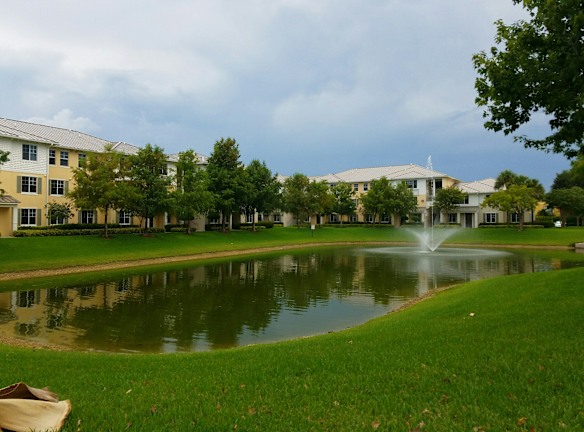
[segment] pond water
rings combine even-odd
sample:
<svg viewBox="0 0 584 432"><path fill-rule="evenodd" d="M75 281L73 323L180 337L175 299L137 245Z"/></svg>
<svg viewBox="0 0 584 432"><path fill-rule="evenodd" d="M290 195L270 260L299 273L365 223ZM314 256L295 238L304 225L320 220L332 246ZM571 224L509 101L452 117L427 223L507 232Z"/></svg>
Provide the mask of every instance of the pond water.
<svg viewBox="0 0 584 432"><path fill-rule="evenodd" d="M341 330L394 310L407 301L433 289L466 281L511 274L544 271L578 265L569 259L560 260L532 252L441 248L431 253L422 253L417 248L399 247L354 247L321 249L275 255L234 258L212 264L187 264L164 271L143 269L129 271L125 274L86 276L54 286L45 281L32 288L22 289L23 282L0 285L0 335L67 346L75 349L115 352L184 352L210 350L283 340Z"/></svg>

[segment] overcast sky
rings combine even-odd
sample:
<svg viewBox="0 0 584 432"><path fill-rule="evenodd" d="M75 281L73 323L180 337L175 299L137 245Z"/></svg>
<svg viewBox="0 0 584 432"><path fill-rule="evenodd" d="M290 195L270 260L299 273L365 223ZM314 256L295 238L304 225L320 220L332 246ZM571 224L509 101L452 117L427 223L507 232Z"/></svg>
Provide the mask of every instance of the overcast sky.
<svg viewBox="0 0 584 432"><path fill-rule="evenodd" d="M238 141L243 163L256 159L266 162L271 171L286 175L300 172L309 175L322 175L352 168L415 163L424 166L431 155L434 169L466 182L494 176L507 169L536 178L549 188L556 173L570 167L566 158L522 147L510 137L484 130L481 110L475 106L473 54L493 46L496 19L512 23L526 14L510 0L179 0L156 1L140 0L4 0L0 17L0 116L73 129L113 141L123 141L140 146L152 143L173 154L190 148L209 156L217 139L230 136ZM525 134L545 134L546 124L542 120L525 127Z"/></svg>

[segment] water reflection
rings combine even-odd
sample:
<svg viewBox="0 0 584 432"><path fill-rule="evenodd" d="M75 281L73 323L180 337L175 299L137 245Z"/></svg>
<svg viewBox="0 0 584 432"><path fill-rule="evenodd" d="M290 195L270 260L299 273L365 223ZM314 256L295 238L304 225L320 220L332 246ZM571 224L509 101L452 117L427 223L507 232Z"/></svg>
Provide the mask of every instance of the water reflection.
<svg viewBox="0 0 584 432"><path fill-rule="evenodd" d="M161 352L209 350L292 338L342 329L365 321L400 306L403 302L439 287L470 280L509 274L549 270L564 264L532 255L503 252L475 253L471 250L427 254L411 253L405 248L355 248L322 250L315 253L298 253L269 258L237 259L211 265L194 265L177 270L150 273L142 271L114 279L104 279L91 283L0 293L0 334L69 346L78 349Z"/></svg>

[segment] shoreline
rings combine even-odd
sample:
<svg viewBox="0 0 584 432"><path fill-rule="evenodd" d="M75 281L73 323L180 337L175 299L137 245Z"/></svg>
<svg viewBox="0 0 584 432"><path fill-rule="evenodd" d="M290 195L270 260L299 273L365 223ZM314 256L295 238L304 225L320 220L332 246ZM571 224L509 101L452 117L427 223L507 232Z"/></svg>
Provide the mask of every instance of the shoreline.
<svg viewBox="0 0 584 432"><path fill-rule="evenodd" d="M380 246L385 245L404 246L414 244L410 242L327 242L321 243L314 243L272 246L241 250L230 250L210 252L204 252L193 254L140 259L136 260L121 261L90 265L73 266L51 269L28 270L4 273L0 274L0 282L14 280L57 276L128 268L202 260L255 254L317 247L340 246L375 245ZM560 250L574 250L575 248L567 246L510 245L502 245L466 244L454 243L445 245L444 248L453 247L463 247L470 248L474 247L502 249L537 249Z"/></svg>

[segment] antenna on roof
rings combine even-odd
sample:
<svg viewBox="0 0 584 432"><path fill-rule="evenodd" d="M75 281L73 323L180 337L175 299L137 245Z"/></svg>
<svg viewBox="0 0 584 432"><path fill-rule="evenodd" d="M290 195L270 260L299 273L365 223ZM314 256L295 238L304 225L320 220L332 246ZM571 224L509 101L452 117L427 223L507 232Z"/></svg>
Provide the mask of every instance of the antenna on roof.
<svg viewBox="0 0 584 432"><path fill-rule="evenodd" d="M429 170L433 170L432 164L431 155L428 157L427 164L426 168Z"/></svg>

